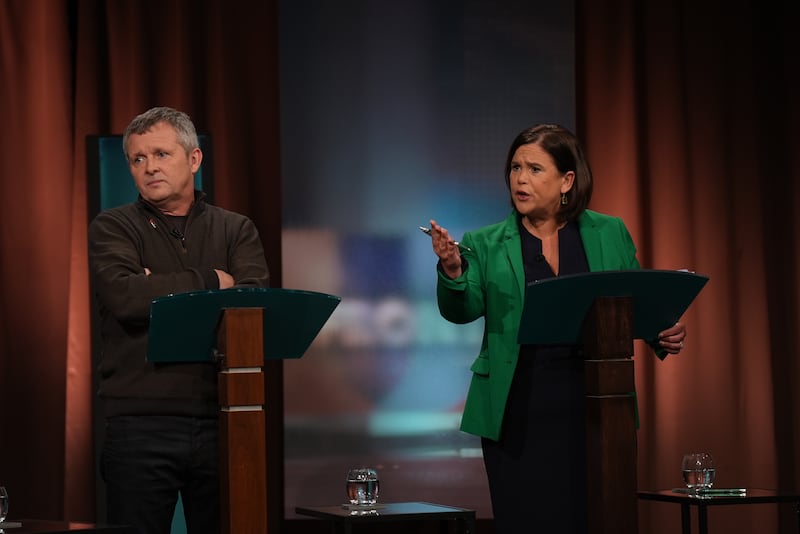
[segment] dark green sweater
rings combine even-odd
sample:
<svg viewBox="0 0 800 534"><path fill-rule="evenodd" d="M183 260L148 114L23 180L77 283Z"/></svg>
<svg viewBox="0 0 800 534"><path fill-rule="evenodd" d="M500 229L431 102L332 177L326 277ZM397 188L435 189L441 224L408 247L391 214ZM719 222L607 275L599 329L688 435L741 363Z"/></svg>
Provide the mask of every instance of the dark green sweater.
<svg viewBox="0 0 800 534"><path fill-rule="evenodd" d="M105 415L178 415L215 417L218 411L216 366L210 363L158 364L145 362L151 301L156 297L183 292L219 288L216 268L233 275L237 287L267 287L269 276L262 245L254 224L247 217L207 204L202 193L196 191L196 201L187 218L184 230L175 229L170 220L141 198L136 202L102 212L89 224L89 258L92 288L97 302L102 353L99 368L99 395L103 400Z"/></svg>

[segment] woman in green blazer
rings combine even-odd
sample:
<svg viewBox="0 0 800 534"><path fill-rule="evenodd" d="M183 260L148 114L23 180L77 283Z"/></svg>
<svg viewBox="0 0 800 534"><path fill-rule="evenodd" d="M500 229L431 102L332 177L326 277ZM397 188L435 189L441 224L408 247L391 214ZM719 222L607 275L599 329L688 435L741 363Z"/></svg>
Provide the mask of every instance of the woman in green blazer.
<svg viewBox="0 0 800 534"><path fill-rule="evenodd" d="M437 296L441 315L459 325L484 317L485 327L481 349L471 368L473 374L462 419L461 430L481 436L497 533L531 532L586 533L585 438L583 403L583 358L579 347L518 346L517 339L526 285L535 280L582 272L639 268L634 242L621 219L586 210L593 189L591 172L575 135L558 125L538 125L521 132L510 146L504 175L514 210L504 221L465 234L461 243L456 243L445 229L431 219L432 247L439 258ZM684 347L685 327L679 323L659 335L659 348L668 353L677 353Z"/></svg>

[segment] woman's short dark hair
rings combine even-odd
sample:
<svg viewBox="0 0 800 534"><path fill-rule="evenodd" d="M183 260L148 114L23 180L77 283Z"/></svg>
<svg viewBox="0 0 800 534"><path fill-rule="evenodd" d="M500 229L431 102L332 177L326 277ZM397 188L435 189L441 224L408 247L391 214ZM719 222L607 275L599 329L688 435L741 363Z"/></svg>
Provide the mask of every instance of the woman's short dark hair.
<svg viewBox="0 0 800 534"><path fill-rule="evenodd" d="M531 144L536 144L551 156L558 170L562 173L573 171L575 175L574 183L570 191L566 193L567 203L561 206L557 215L558 222L575 221L587 207L591 198L593 186L593 180L590 168L580 144L575 135L564 127L552 124L541 124L529 128L523 131L515 138L510 147L505 166L505 181L510 192L510 181L511 163L515 153L520 146Z"/></svg>

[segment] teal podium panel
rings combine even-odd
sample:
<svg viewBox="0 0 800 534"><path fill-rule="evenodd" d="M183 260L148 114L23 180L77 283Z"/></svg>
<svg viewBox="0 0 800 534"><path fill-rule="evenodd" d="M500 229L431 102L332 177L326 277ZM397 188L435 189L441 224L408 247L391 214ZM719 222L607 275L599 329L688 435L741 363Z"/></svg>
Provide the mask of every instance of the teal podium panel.
<svg viewBox="0 0 800 534"><path fill-rule="evenodd" d="M633 338L651 342L657 339L659 333L677 322L709 280L707 276L685 271L655 270L639 270L605 271L563 276L533 282L527 286L518 343L523 344L556 345L580 344L584 320L595 299L603 297L631 297L633 301Z"/></svg>
<svg viewBox="0 0 800 534"><path fill-rule="evenodd" d="M223 290L211 290L180 293L157 298L152 301L148 342L147 360L153 362L191 362L216 361L217 328L222 317L223 310L229 308L263 308L264 359L294 359L302 356L340 302L340 297L323 293L300 290L272 288L231 288Z"/></svg>

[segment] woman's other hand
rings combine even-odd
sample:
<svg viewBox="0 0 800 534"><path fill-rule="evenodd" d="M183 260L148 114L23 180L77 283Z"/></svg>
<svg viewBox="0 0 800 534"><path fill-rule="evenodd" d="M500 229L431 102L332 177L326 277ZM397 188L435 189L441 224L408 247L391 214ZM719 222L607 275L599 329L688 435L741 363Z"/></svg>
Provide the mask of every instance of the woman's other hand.
<svg viewBox="0 0 800 534"><path fill-rule="evenodd" d="M685 347L686 331L685 325L679 322L678 321L675 325L659 333L659 345L665 349L669 354L677 354Z"/></svg>

